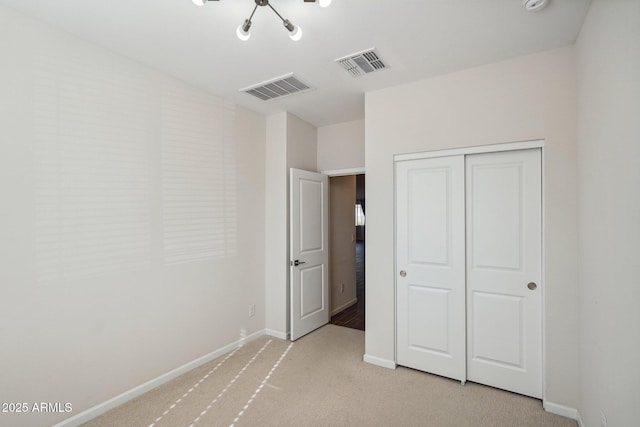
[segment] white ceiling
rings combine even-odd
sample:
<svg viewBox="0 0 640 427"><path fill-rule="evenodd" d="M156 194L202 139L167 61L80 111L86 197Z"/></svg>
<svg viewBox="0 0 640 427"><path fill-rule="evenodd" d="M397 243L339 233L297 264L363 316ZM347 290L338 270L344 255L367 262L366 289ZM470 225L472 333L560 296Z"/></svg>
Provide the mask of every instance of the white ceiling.
<svg viewBox="0 0 640 427"><path fill-rule="evenodd" d="M326 9L302 0L271 0L271 4L285 17L303 28L303 39L293 43L275 14L267 8L259 7L254 17L250 41L242 42L235 36L235 29L250 13L255 4L253 0L220 0L198 8L189 0L0 0L0 4L11 7L177 77L184 81L265 115L287 110L316 126L320 126L364 118L364 93L370 91L530 53L571 44L576 40L591 0L551 0L548 8L536 13L526 12L521 0L336 0ZM314 87L313 91L267 102L261 101L238 90L291 72ZM375 46L391 69L356 78L352 77L337 64L334 59Z"/></svg>

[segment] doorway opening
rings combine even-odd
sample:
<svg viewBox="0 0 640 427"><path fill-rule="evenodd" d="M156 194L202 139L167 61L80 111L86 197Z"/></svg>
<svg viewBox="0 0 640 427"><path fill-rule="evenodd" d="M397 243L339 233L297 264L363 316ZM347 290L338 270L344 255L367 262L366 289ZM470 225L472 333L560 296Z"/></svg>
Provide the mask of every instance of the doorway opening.
<svg viewBox="0 0 640 427"><path fill-rule="evenodd" d="M365 331L365 236L366 218L365 195L365 174L338 176L330 178L330 248L330 264L331 324Z"/></svg>

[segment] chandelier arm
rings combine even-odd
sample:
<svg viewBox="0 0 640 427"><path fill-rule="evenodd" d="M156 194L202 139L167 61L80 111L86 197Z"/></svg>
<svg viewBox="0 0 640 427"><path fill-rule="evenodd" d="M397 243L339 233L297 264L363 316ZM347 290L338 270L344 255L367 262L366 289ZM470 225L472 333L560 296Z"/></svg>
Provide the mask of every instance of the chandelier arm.
<svg viewBox="0 0 640 427"><path fill-rule="evenodd" d="M277 11L270 3L267 3L267 4L273 11L283 22L284 23L286 21Z"/></svg>
<svg viewBox="0 0 640 427"><path fill-rule="evenodd" d="M254 15L256 10L257 10L258 4L256 4L249 18L250 22L251 21Z"/></svg>

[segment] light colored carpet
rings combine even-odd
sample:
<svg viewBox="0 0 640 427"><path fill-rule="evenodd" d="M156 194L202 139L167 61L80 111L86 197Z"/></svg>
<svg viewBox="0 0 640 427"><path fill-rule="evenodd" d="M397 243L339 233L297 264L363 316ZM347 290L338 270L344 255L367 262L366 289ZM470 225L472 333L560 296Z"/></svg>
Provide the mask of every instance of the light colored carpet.
<svg viewBox="0 0 640 427"><path fill-rule="evenodd" d="M541 401L472 383L462 386L459 382L405 368L391 370L363 363L364 332L333 325L328 325L293 343L269 337L263 337L247 344L234 352L200 367L152 391L85 424L90 427L113 426L173 427L178 426L399 426L532 426L577 426L575 421L544 412Z"/></svg>

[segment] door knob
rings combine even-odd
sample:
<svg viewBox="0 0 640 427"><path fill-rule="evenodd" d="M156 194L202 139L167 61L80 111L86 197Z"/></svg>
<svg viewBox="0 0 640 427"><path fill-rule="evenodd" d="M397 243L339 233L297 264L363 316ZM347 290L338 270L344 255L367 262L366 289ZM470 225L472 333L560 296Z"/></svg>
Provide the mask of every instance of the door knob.
<svg viewBox="0 0 640 427"><path fill-rule="evenodd" d="M537 289L537 284L533 282L531 282L527 284L527 286L529 290L533 290Z"/></svg>
<svg viewBox="0 0 640 427"><path fill-rule="evenodd" d="M295 260L291 262L291 265L296 266L303 264L305 264L305 262L303 261Z"/></svg>
<svg viewBox="0 0 640 427"><path fill-rule="evenodd" d="M402 270L401 270L399 274L400 274L401 277L406 277L406 271Z"/></svg>

